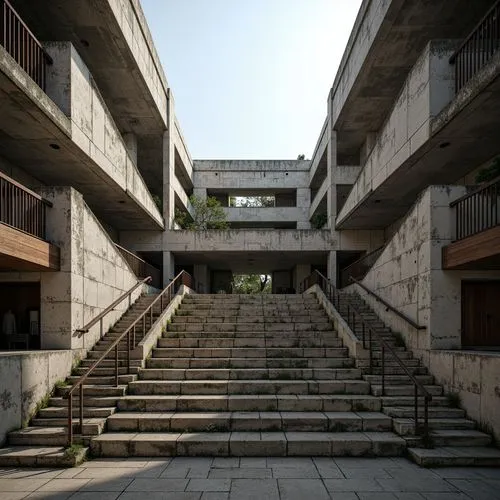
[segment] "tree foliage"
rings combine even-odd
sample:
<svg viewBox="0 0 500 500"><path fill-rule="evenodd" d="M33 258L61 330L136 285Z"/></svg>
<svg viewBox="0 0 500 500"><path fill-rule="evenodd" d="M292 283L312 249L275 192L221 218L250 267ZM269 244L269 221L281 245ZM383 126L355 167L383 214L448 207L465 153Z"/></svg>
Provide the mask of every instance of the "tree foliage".
<svg viewBox="0 0 500 500"><path fill-rule="evenodd" d="M233 293L242 294L248 294L271 293L271 278L269 275L249 274L237 275L233 277Z"/></svg>
<svg viewBox="0 0 500 500"><path fill-rule="evenodd" d="M245 197L230 197L229 202L230 207L242 207L246 208L253 207L261 207L266 208L275 206L275 196L247 196Z"/></svg>
<svg viewBox="0 0 500 500"><path fill-rule="evenodd" d="M183 229L198 231L214 229L223 230L229 228L225 212L219 201L214 197L207 197L206 200L193 195L189 198L192 206L192 216L187 212L176 210L175 221Z"/></svg>
<svg viewBox="0 0 500 500"><path fill-rule="evenodd" d="M475 180L478 183L491 181L500 175L500 157L497 158L487 167L482 168L477 174Z"/></svg>

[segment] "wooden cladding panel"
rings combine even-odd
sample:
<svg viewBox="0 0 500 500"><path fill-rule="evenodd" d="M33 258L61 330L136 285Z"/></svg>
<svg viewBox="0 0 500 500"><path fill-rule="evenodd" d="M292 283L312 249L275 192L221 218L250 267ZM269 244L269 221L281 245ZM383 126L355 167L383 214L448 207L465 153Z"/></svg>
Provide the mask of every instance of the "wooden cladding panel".
<svg viewBox="0 0 500 500"><path fill-rule="evenodd" d="M18 270L48 271L59 270L60 264L60 253L59 248L54 245L11 227L0 223L0 268Z"/></svg>
<svg viewBox="0 0 500 500"><path fill-rule="evenodd" d="M493 262L493 258L500 257L500 225L451 244L443 248L442 261L442 265L443 269L474 269L476 265L480 265L482 261L486 261ZM498 268L496 265L491 268Z"/></svg>

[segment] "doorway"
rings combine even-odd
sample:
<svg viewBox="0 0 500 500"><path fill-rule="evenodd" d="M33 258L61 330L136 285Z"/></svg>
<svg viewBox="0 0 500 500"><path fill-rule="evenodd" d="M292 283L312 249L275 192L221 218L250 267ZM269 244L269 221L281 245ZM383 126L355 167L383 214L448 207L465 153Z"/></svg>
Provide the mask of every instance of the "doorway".
<svg viewBox="0 0 500 500"><path fill-rule="evenodd" d="M462 281L462 348L475 348L500 349L500 281Z"/></svg>

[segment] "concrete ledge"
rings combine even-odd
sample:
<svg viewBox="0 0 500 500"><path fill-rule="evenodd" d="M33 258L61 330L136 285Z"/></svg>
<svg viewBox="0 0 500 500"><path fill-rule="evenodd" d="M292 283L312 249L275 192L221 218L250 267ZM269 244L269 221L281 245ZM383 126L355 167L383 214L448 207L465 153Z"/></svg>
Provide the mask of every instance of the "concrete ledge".
<svg viewBox="0 0 500 500"><path fill-rule="evenodd" d="M144 339L142 340L131 354L131 358L144 360L149 354L151 350L155 347L158 340L161 336L163 332L163 329L167 323L175 313L176 310L182 301L183 297L187 294L196 293L185 285L181 285L179 290L169 305L156 321Z"/></svg>
<svg viewBox="0 0 500 500"><path fill-rule="evenodd" d="M357 359L369 359L369 350L363 348L362 341L357 338L343 318L326 296L319 286L316 284L304 292L307 294L315 294L319 302L324 308L331 321L332 321L335 329L338 333L344 344L349 349L349 355Z"/></svg>

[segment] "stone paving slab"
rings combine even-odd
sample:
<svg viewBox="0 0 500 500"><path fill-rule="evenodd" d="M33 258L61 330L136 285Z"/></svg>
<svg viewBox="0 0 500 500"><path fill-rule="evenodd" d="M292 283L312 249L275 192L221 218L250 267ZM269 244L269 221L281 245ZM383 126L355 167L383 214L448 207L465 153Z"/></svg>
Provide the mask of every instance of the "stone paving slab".
<svg viewBox="0 0 500 500"><path fill-rule="evenodd" d="M298 500L311 498L321 500L500 500L500 468L472 468L454 467L430 469L423 469L404 458L260 457L189 457L161 458L137 459L100 459L89 461L71 469L25 468L0 468L0 500L37 499L70 500L124 500L160 500Z"/></svg>

